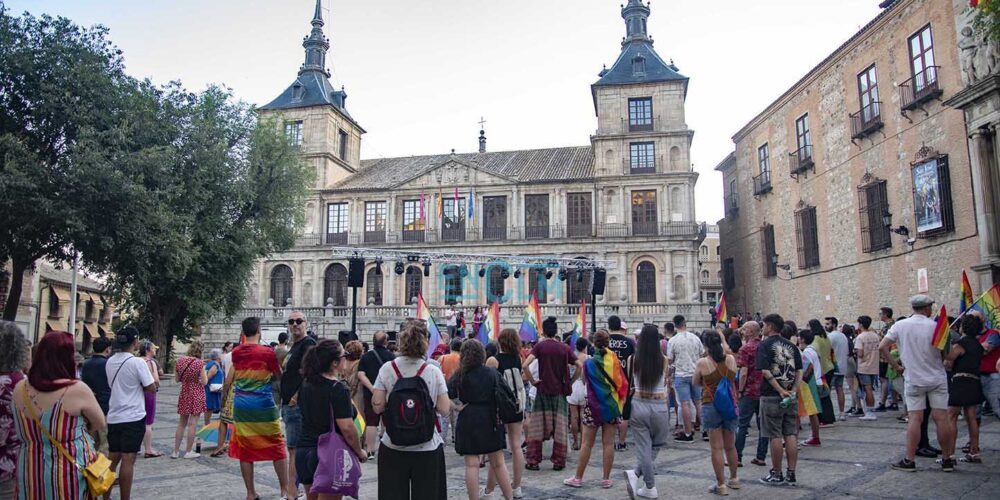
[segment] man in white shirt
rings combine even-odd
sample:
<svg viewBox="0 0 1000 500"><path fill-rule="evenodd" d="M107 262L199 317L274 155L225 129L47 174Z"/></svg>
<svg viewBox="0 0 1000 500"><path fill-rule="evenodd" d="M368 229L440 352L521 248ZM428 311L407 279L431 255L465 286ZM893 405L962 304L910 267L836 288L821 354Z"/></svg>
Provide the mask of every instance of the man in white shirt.
<svg viewBox="0 0 1000 500"><path fill-rule="evenodd" d="M446 320L446 324L448 332L449 337L454 338L457 330L458 320L458 314L452 305L449 305L444 313ZM472 334L475 335L476 331Z"/></svg>
<svg viewBox="0 0 1000 500"><path fill-rule="evenodd" d="M849 354L849 342L846 336L841 332L838 327L828 331L828 338L831 344L836 363L836 370L830 382L832 388L836 391L839 410L839 420L843 421L846 420L845 405L844 376L847 369Z"/></svg>
<svg viewBox="0 0 1000 500"><path fill-rule="evenodd" d="M154 392L156 388L154 379L145 362L133 355L138 346L138 332L133 326L126 326L116 334L115 341L117 352L108 359L105 368L111 392L107 417L109 458L112 462L112 470L116 470L120 462L121 468L118 472L120 495L121 500L129 500L136 457L140 449L145 431L145 405L143 392Z"/></svg>
<svg viewBox="0 0 1000 500"><path fill-rule="evenodd" d="M675 441L693 443L693 425L698 416L702 394L701 387L693 383L692 378L694 374L696 361L704 354L704 347L701 340L695 335L686 330L686 319L681 315L677 315L672 319L677 333L667 344L667 354L670 364L674 369L674 375L673 386L684 423L684 432L675 436Z"/></svg>
<svg viewBox="0 0 1000 500"><path fill-rule="evenodd" d="M934 301L926 295L915 295L909 299L914 312L909 318L893 324L879 346L883 359L888 359L896 373L904 374L904 397L909 418L907 431L906 454L904 458L891 466L897 470L916 471L914 460L920 437L920 430L924 415L924 410L929 403L942 453L941 467L944 472L954 471L955 426L948 416L948 399L947 376L943 362L942 352L931 344L937 323L930 318ZM897 345L899 361L890 356L890 350L893 343Z"/></svg>

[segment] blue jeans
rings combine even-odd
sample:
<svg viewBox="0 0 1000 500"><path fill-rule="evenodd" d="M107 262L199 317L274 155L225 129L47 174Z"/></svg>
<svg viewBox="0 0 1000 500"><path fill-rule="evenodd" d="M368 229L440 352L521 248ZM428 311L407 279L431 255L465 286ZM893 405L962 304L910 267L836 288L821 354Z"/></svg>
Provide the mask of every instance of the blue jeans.
<svg viewBox="0 0 1000 500"><path fill-rule="evenodd" d="M281 417L284 423L284 435L287 449L292 449L296 448L302 428L302 419L300 407L296 406L285 405L281 407Z"/></svg>
<svg viewBox="0 0 1000 500"><path fill-rule="evenodd" d="M743 453L750 423L752 417L756 416L756 426L758 430L758 441L755 459L764 460L767 454L769 444L769 440L760 436L760 425L759 400L751 398L747 396L741 396L738 402L739 420L738 431L736 435L735 445L739 461L742 461Z"/></svg>

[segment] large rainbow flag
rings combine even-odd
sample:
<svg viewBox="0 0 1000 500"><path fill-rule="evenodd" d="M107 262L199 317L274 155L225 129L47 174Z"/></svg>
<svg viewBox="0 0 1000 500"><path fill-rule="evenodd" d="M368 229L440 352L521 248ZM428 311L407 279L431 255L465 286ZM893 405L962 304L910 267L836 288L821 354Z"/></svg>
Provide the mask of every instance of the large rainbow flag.
<svg viewBox="0 0 1000 500"><path fill-rule="evenodd" d="M418 297L416 319L422 320L426 322L429 334L428 349L424 359L430 359L434 351L442 342L442 337L440 331L429 310L421 294Z"/></svg>
<svg viewBox="0 0 1000 500"><path fill-rule="evenodd" d="M994 284L994 286L980 297L973 305L978 307L983 313L986 319L987 326L991 328L996 328L1000 327L1000 284Z"/></svg>
<svg viewBox="0 0 1000 500"><path fill-rule="evenodd" d="M579 310L574 322L574 327L571 333L571 345L575 350L575 344L580 337L587 338L586 312L587 311L586 300L581 301Z"/></svg>
<svg viewBox="0 0 1000 500"><path fill-rule="evenodd" d="M723 292L720 296L719 302L716 307L716 317L718 322L725 323L728 319L728 312L724 294Z"/></svg>
<svg viewBox="0 0 1000 500"><path fill-rule="evenodd" d="M617 355L609 349L605 349L603 355L599 352L587 360L584 365L584 373L588 395L587 401L593 417L601 423L609 423L621 416L629 389L629 384Z"/></svg>
<svg viewBox="0 0 1000 500"><path fill-rule="evenodd" d="M821 410L821 402L815 377L810 377L808 381L800 381L798 393L798 416L803 417L820 414Z"/></svg>
<svg viewBox="0 0 1000 500"><path fill-rule="evenodd" d="M494 302L491 305L482 324L481 324L476 338L485 346L491 341L496 341L498 337L500 328L500 322L499 317L500 313L499 302Z"/></svg>
<svg viewBox="0 0 1000 500"><path fill-rule="evenodd" d="M972 289L965 270L963 270L962 274L960 300L960 314L964 314L969 309L973 307L974 303L974 299Z"/></svg>
<svg viewBox="0 0 1000 500"><path fill-rule="evenodd" d="M541 327L540 310L536 292L532 292L532 295L528 305L525 309L524 316L519 329L519 335L522 341L527 342L532 342L536 341Z"/></svg>
<svg viewBox="0 0 1000 500"><path fill-rule="evenodd" d="M948 345L948 341L950 337L948 316L947 315L946 307L942 305L936 321L936 327L931 342L932 345L938 349L944 351Z"/></svg>

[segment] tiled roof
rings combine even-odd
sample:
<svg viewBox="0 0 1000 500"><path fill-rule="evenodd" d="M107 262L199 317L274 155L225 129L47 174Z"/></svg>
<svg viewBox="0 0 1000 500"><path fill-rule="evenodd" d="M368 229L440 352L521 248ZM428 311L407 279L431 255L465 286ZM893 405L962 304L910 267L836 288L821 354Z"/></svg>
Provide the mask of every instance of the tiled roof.
<svg viewBox="0 0 1000 500"><path fill-rule="evenodd" d="M518 183L589 179L594 178L594 158L591 146L570 147L481 153L464 153L375 159L363 160L357 173L332 188L336 190L361 190L393 188L427 174L436 168L453 160Z"/></svg>
<svg viewBox="0 0 1000 500"><path fill-rule="evenodd" d="M49 263L43 263L38 265L38 271L42 277L46 281L58 283L68 286L72 283L72 276L73 272L72 267L64 267L61 269L57 269ZM103 291L105 285L88 277L81 272L77 276L77 281L78 289L90 291Z"/></svg>
<svg viewBox="0 0 1000 500"><path fill-rule="evenodd" d="M626 44L615 63L608 69L601 72L601 78L593 85L598 86L643 83L666 81L685 81L689 79L680 74L676 67L663 61L647 40L635 40ZM640 56L645 60L643 73L637 74L633 72L633 60Z"/></svg>

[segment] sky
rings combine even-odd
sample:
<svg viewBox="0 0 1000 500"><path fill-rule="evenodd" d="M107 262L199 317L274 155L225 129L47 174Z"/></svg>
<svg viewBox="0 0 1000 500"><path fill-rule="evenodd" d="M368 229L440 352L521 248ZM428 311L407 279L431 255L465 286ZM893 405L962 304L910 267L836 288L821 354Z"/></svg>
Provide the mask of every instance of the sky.
<svg viewBox="0 0 1000 500"><path fill-rule="evenodd" d="M332 47L327 59L335 86L346 86L348 111L367 131L362 140L362 159L475 151L478 147L479 120L484 117L489 151L585 145L598 126L589 89L604 64L611 65L618 56L625 31L618 0L323 0L326 29ZM687 126L695 132L691 158L699 177L696 192L697 219L715 222L723 216L721 175L713 169L733 148L732 135L880 12L878 0L653 0L648 28L660 57L673 61L690 81L686 110ZM163 84L176 79L193 91L214 83L229 86L238 98L259 105L266 104L292 83L303 60L302 40L308 33L316 0L0 0L13 11L65 16L84 26L99 24L109 27L111 40L123 50L129 74Z"/></svg>

